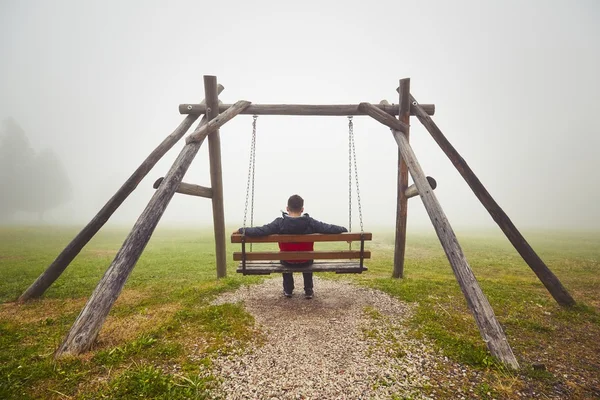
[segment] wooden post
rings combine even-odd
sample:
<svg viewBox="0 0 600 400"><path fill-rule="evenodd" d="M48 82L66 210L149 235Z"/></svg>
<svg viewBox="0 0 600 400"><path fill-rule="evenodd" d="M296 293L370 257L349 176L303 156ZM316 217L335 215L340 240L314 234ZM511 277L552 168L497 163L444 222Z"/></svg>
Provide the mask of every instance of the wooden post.
<svg viewBox="0 0 600 400"><path fill-rule="evenodd" d="M397 120L388 114L383 113L368 103L361 103L361 107L374 118L392 128L394 136L421 197L461 289L478 326L482 337L492 355L508 366L515 369L519 367L518 363L502 329L496 318L492 308L482 291L462 251L455 234L428 182L407 139L396 127L402 127Z"/></svg>
<svg viewBox="0 0 600 400"><path fill-rule="evenodd" d="M207 135L216 130L250 103L242 100L221 116L222 118L212 120L195 132L196 137L184 147L170 169L165 178L138 219L110 266L77 318L67 336L56 352L56 357L66 354L78 354L89 350L97 336L109 312L120 293L127 279L148 242L153 232L191 163Z"/></svg>
<svg viewBox="0 0 600 400"><path fill-rule="evenodd" d="M416 112L417 117L451 161L477 197L487 210L517 251L537 276L557 302L562 306L574 306L575 301L560 281L537 254L522 235L507 215L489 193L462 157L446 138L441 131L425 111L421 109L415 99L411 95L411 101Z"/></svg>
<svg viewBox="0 0 600 400"><path fill-rule="evenodd" d="M208 137L212 198L213 218L216 252L216 260L217 278L225 277L227 273L226 235L225 228L223 186L221 158L220 136L217 130ZM208 108L207 117L209 121L213 119L219 115L219 104L217 88L217 80L216 76L204 76L204 80L206 104Z"/></svg>
<svg viewBox="0 0 600 400"><path fill-rule="evenodd" d="M405 194L406 198L411 198L416 196L419 195L418 189L417 189L416 185L413 184L406 189ZM437 183L433 177L427 176L426 178L432 190L435 190L437 186Z"/></svg>
<svg viewBox="0 0 600 400"><path fill-rule="evenodd" d="M194 196L208 198L212 198L212 189L198 185L185 183L183 181L176 190L176 193L179 193ZM153 187L154 189L158 189L158 188L164 179L164 177L161 177L154 182Z"/></svg>
<svg viewBox="0 0 600 400"><path fill-rule="evenodd" d="M407 213L408 199L405 193L408 187L408 169L406 164L401 155L400 149L398 152L398 171L397 194L397 208L396 221L395 244L394 261L393 278L403 278L404 274L404 264L406 239L407 219ZM410 78L400 79L399 104L399 120L407 126L404 133L406 140L409 141L410 118Z"/></svg>
<svg viewBox="0 0 600 400"><path fill-rule="evenodd" d="M182 122L142 163L94 217L63 250L52 263L19 298L18 302L24 302L31 299L40 297L58 278L83 248L108 220L123 202L127 198L161 158L179 141L197 119L199 115L189 115ZM220 85L217 91L222 92L224 87Z"/></svg>

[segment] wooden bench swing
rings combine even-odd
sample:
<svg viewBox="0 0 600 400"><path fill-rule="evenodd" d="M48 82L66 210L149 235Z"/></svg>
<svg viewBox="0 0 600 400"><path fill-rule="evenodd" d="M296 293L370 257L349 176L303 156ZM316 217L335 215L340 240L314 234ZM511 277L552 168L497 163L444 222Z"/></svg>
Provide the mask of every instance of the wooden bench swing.
<svg viewBox="0 0 600 400"><path fill-rule="evenodd" d="M364 249L364 242L372 239L372 233L361 233L319 234L296 235L284 234L257 237L252 237L234 233L231 237L232 243L241 243L242 252L233 252L234 261L241 261L236 271L245 275L267 275L272 273L293 272L324 272L347 273L361 273L368 269L364 264L364 259L369 259L371 255L370 251ZM274 251L246 252L246 243L273 243L306 242L351 242L360 240L360 250L350 250L334 251L330 250L320 251L294 251L284 252ZM280 264L280 260L309 260L325 260L327 261L315 262L311 266L302 267L293 267Z"/></svg>
<svg viewBox="0 0 600 400"><path fill-rule="evenodd" d="M234 261L240 261L236 272L245 275L268 275L272 273L297 272L334 272L339 274L346 273L361 273L367 270L363 260L371 258L371 252L365 249L365 241L372 241L372 233L364 232L363 227L353 129L353 118L349 115L349 229L352 225L352 166L354 169L361 230L360 234L350 232L335 234L277 234L265 236L249 236L237 233L232 234L231 243L241 244L241 252L233 252ZM349 250L297 251L268 251L252 252L252 243L289 243L291 242L345 242L349 243ZM256 126L257 116L253 115L252 136L244 219L244 228L246 224L246 219L248 208L248 201L251 187L251 227L253 223L254 203L254 182L256 138ZM293 261L295 260L324 260L313 262L311 266L298 267L283 265L280 261ZM351 246L354 241L360 241L360 250L352 250ZM251 244L248 252L246 244Z"/></svg>

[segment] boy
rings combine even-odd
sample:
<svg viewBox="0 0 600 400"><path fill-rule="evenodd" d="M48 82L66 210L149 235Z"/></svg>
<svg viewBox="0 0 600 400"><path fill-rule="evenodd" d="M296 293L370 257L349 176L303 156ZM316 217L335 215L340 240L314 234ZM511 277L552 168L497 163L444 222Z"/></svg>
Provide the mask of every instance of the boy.
<svg viewBox="0 0 600 400"><path fill-rule="evenodd" d="M287 213L283 213L282 217L277 218L269 224L258 227L245 228L245 235L250 236L264 236L274 234L301 234L324 233L334 234L348 232L345 227L324 223L314 219L307 214L302 214L304 210L304 200L298 195L293 195L288 199L287 208ZM302 242L298 243L279 243L280 251L313 251L314 246L314 242ZM293 273L283 273L283 292L285 297L291 298L293 293L294 285ZM304 284L305 298L311 299L314 297L312 272L303 272ZM282 265L297 267L304 267L312 265L313 260L297 260L289 261L281 260ZM240 228L234 233L243 233L244 228Z"/></svg>

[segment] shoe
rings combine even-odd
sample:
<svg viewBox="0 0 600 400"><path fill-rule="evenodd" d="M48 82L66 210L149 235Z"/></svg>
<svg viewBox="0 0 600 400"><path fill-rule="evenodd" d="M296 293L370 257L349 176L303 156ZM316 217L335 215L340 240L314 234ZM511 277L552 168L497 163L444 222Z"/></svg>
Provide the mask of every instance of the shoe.
<svg viewBox="0 0 600 400"><path fill-rule="evenodd" d="M292 293L288 293L285 291L283 291L283 293L286 298L290 298L292 297Z"/></svg>
<svg viewBox="0 0 600 400"><path fill-rule="evenodd" d="M305 291L305 298L308 299L312 299L314 295L314 293L312 289L310 289Z"/></svg>

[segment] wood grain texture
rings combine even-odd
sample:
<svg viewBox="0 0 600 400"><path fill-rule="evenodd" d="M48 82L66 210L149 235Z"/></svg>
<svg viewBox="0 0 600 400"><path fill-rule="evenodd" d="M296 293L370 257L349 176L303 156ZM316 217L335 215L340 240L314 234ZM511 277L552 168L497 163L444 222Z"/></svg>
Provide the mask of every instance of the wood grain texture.
<svg viewBox="0 0 600 400"><path fill-rule="evenodd" d="M211 133L218 130L224 124L234 117L239 114L251 104L250 102L244 100L240 100L234 104L231 108L229 108L224 112L216 117L198 130L191 134L186 138L186 145L194 142L201 142Z"/></svg>
<svg viewBox="0 0 600 400"><path fill-rule="evenodd" d="M411 198L416 196L419 194L416 185L413 184L406 189L405 194L406 198ZM435 190L437 186L437 183L433 177L427 176L426 178L432 190Z"/></svg>
<svg viewBox="0 0 600 400"><path fill-rule="evenodd" d="M225 277L227 273L227 264L226 241L223 187L220 135L218 130L209 135L208 139L210 170L212 197L213 223L215 240L216 272L217 278ZM219 114L219 105L217 85L217 78L214 76L204 76L205 97L208 110L206 115L209 121L215 119Z"/></svg>
<svg viewBox="0 0 600 400"><path fill-rule="evenodd" d="M394 127L393 129L400 128L396 129L404 133L409 127L405 122L400 121L384 111L369 103L364 102L359 104L359 109L367 115L368 115L385 125L389 127Z"/></svg>
<svg viewBox="0 0 600 400"><path fill-rule="evenodd" d="M397 204L396 223L395 240L394 263L392 276L395 278L403 278L404 274L404 266L406 239L408 198L405 193L408 187L408 169L405 162L402 157L400 150L398 150L397 163L398 167L397 186ZM403 133L407 141L409 141L410 125L410 78L400 79L399 102L399 113L398 118L405 126Z"/></svg>
<svg viewBox="0 0 600 400"><path fill-rule="evenodd" d="M315 105L293 104L252 104L240 114L259 115L281 115L314 116L338 116L365 115L356 104L336 105ZM178 111L182 114L205 114L207 106L202 104L181 104ZM392 115L399 115L399 105L389 105L381 104L376 106L386 113ZM434 115L435 111L435 105L431 104L421 106L429 115ZM232 104L221 104L218 109L221 113L230 108ZM411 115L414 115L414 111L411 105Z"/></svg>
<svg viewBox="0 0 600 400"><path fill-rule="evenodd" d="M301 235L285 234L262 236L252 237L247 235L245 238L246 243L270 243L309 242L333 242L338 241L342 242L355 241L361 241L361 233L341 233L339 234L305 234ZM241 243L243 235L239 234L231 234L231 243ZM364 232L364 240L368 241L372 240L372 233Z"/></svg>
<svg viewBox="0 0 600 400"><path fill-rule="evenodd" d="M198 185L186 183L182 182L176 190L176 193L184 194L194 196L208 198L212 198L212 189ZM154 182L153 186L154 190L158 188L164 179L164 177L161 177Z"/></svg>
<svg viewBox="0 0 600 400"><path fill-rule="evenodd" d="M392 127L394 136L423 202L464 296L477 324L482 337L491 353L507 366L516 369L520 367L507 340L502 328L496 318L493 310L486 297L483 293L465 257L452 228L425 176L410 145L400 130L394 130L395 126L402 127L398 120L393 119ZM376 109L367 103L361 103L363 109L375 118L377 114Z"/></svg>
<svg viewBox="0 0 600 400"><path fill-rule="evenodd" d="M79 354L90 349L98 334L109 312L120 293L125 283L148 242L165 210L207 135L217 130L221 125L235 116L248 102L241 102L237 107L233 107L223 114L223 118L216 118L199 128L192 135L197 134L196 139L184 147L170 169L165 178L138 219L113 261L79 315L56 353L57 357L67 354ZM211 129L205 128L212 124Z"/></svg>
<svg viewBox="0 0 600 400"><path fill-rule="evenodd" d="M361 259L361 252L357 250L356 251L344 250L342 251L281 251L245 252L247 262L248 261L271 260L316 260ZM233 257L234 261L242 261L243 252L234 252ZM367 259L371 257L370 251L364 250L363 259Z"/></svg>
<svg viewBox="0 0 600 400"><path fill-rule="evenodd" d="M533 271L560 306L575 306L575 301L553 272L548 267L532 248L504 211L493 198L463 158L443 134L431 118L427 115L426 111L419 106L417 101L411 96L416 112L416 116L450 160L467 183L473 192L480 201L520 255Z"/></svg>
<svg viewBox="0 0 600 400"><path fill-rule="evenodd" d="M246 267L245 272L240 262L236 272L248 275L267 275L273 273L294 272L298 273L305 272L335 272L339 274L352 273L361 273L369 269L363 265L362 270L359 262L341 261L318 261L307 267L290 267L281 265L278 261L252 261L246 263Z"/></svg>
<svg viewBox="0 0 600 400"><path fill-rule="evenodd" d="M21 302L40 297L58 278L83 248L108 220L117 209L128 197L156 164L185 134L199 115L190 115L185 118L177 128L158 145L92 219L63 250L52 263L17 300ZM221 84L217 90L221 92L225 89Z"/></svg>

